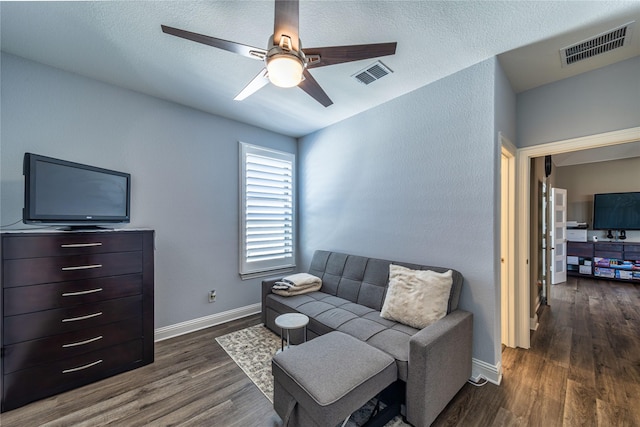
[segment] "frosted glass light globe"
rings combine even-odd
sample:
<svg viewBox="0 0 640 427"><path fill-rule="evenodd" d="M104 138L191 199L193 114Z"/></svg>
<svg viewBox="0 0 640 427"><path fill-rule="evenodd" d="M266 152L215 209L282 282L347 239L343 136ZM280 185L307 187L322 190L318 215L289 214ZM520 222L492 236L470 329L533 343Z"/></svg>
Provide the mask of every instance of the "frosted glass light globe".
<svg viewBox="0 0 640 427"><path fill-rule="evenodd" d="M302 81L303 65L299 59L290 55L277 55L271 58L270 58L267 64L268 76L269 79L274 85L285 88L297 86Z"/></svg>

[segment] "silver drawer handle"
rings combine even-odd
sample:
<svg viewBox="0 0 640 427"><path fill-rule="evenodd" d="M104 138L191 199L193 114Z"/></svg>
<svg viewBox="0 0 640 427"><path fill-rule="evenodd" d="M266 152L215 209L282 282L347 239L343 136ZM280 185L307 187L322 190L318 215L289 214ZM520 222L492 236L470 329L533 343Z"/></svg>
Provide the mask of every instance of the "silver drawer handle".
<svg viewBox="0 0 640 427"><path fill-rule="evenodd" d="M65 344L62 345L62 348L67 348L79 346L88 344L102 339L104 337L102 336L98 336L87 340L73 343Z"/></svg>
<svg viewBox="0 0 640 427"><path fill-rule="evenodd" d="M100 316L104 313L101 312L97 312L89 315L72 318L70 318L62 319L62 322L71 322L83 320Z"/></svg>
<svg viewBox="0 0 640 427"><path fill-rule="evenodd" d="M62 371L63 374L70 373L86 369L99 364L103 362L103 360L101 359L83 366L67 369Z"/></svg>
<svg viewBox="0 0 640 427"><path fill-rule="evenodd" d="M61 248L73 248L92 247L100 246L103 244L100 242L97 242L93 243L85 243L65 244L60 244Z"/></svg>
<svg viewBox="0 0 640 427"><path fill-rule="evenodd" d="M75 292L72 292L62 293L62 297L75 296L84 295L93 293L100 292L104 289L102 288L98 288L94 289Z"/></svg>
<svg viewBox="0 0 640 427"><path fill-rule="evenodd" d="M61 270L64 271L83 270L88 269L101 268L103 264L95 264L91 265L78 266L66 267L62 267Z"/></svg>

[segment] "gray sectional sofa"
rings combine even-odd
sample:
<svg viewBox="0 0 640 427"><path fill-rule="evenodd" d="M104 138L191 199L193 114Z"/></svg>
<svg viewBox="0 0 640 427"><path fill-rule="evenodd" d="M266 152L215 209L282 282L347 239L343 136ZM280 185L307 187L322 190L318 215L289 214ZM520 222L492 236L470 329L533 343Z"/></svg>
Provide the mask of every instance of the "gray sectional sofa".
<svg viewBox="0 0 640 427"><path fill-rule="evenodd" d="M276 280L266 280L262 282L262 321L270 329L279 334L280 330L275 324L275 318L281 314L295 312L306 314L310 319L307 329L308 339L336 330L350 335L391 355L396 361L399 379L406 384L406 420L412 425L421 427L430 425L471 376L473 314L457 308L464 277L453 269L453 282L445 317L421 330L381 318L380 312L383 305L389 278L389 264L396 264L413 269L446 272L448 268L426 266L319 250L315 252L308 272L322 279L322 289L308 294L287 297L273 294L271 289ZM292 331L291 343L302 343L302 331Z"/></svg>

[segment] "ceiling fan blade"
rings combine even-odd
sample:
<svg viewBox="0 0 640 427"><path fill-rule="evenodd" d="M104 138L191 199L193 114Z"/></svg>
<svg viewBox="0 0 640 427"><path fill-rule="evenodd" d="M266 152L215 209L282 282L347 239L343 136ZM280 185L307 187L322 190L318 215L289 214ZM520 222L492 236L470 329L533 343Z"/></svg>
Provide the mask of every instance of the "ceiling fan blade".
<svg viewBox="0 0 640 427"><path fill-rule="evenodd" d="M309 72L305 69L303 73L305 78L298 86L325 107L327 107L333 104L331 100L318 83Z"/></svg>
<svg viewBox="0 0 640 427"><path fill-rule="evenodd" d="M237 101L241 101L256 92L270 82L267 76L267 70L265 67L251 82L246 85L243 90L233 99Z"/></svg>
<svg viewBox="0 0 640 427"><path fill-rule="evenodd" d="M321 59L316 62L310 62L307 68L313 68L372 58L395 54L397 42L392 42L388 43L371 44L342 46L338 46L315 48L305 48L304 52L307 57L314 55L318 55Z"/></svg>
<svg viewBox="0 0 640 427"><path fill-rule="evenodd" d="M299 0L275 0L274 38L273 39L276 46L280 41L282 36L288 36L291 40L291 47L296 51L300 51L299 40Z"/></svg>
<svg viewBox="0 0 640 427"><path fill-rule="evenodd" d="M221 39L196 33L171 27L163 25L161 25L162 31L165 33L221 49L255 59L259 60L263 60L266 55L267 51L263 49L242 44Z"/></svg>

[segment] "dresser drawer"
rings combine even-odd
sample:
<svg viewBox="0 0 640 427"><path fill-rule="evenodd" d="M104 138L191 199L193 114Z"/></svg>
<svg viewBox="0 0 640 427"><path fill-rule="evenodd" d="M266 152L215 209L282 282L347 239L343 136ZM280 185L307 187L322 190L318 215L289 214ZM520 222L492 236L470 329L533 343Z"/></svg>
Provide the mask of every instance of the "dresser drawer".
<svg viewBox="0 0 640 427"><path fill-rule="evenodd" d="M631 252L625 251L624 255L624 259L627 260L631 260L636 261L640 260L640 251L636 252Z"/></svg>
<svg viewBox="0 0 640 427"><path fill-rule="evenodd" d="M93 303L105 300L141 294L142 290L142 274L133 274L132 275L116 276L57 283L5 288L4 293L3 309L5 316L10 316L45 310L74 306L81 304Z"/></svg>
<svg viewBox="0 0 640 427"><path fill-rule="evenodd" d="M128 342L142 337L142 318L141 317L81 330L6 346L4 348L4 373L8 374L22 369L31 368L35 366L73 357L86 353Z"/></svg>
<svg viewBox="0 0 640 427"><path fill-rule="evenodd" d="M31 236L22 234L13 236L7 236L3 238L2 259L34 258L53 256L80 255L87 254L117 252L126 252L142 250L142 234L138 232L97 232L95 233L59 233L48 235Z"/></svg>
<svg viewBox="0 0 640 427"><path fill-rule="evenodd" d="M106 253L99 254L57 257L14 259L4 261L3 284L5 288L10 287L77 280L89 278L138 273L142 272L142 251L136 252Z"/></svg>
<svg viewBox="0 0 640 427"><path fill-rule="evenodd" d="M569 242L567 244L567 253L568 255L588 257L593 257L593 243Z"/></svg>
<svg viewBox="0 0 640 427"><path fill-rule="evenodd" d="M624 249L624 258L627 260L640 260L640 244L625 244Z"/></svg>
<svg viewBox="0 0 640 427"><path fill-rule="evenodd" d="M612 251L602 250L600 249L595 251L595 256L598 257L607 258L618 259L622 259L623 255L622 251Z"/></svg>
<svg viewBox="0 0 640 427"><path fill-rule="evenodd" d="M2 410L7 411L44 397L83 385L138 366L143 364L142 339L107 348L28 369L20 370L4 376Z"/></svg>
<svg viewBox="0 0 640 427"><path fill-rule="evenodd" d="M600 242L595 244L595 251L611 252L616 251L614 252L619 252L623 251L623 244L619 243Z"/></svg>
<svg viewBox="0 0 640 427"><path fill-rule="evenodd" d="M142 310L142 295L105 301L98 303L59 309L42 311L33 313L4 317L3 341L5 345L26 341L69 332L88 329L122 320L140 317Z"/></svg>

